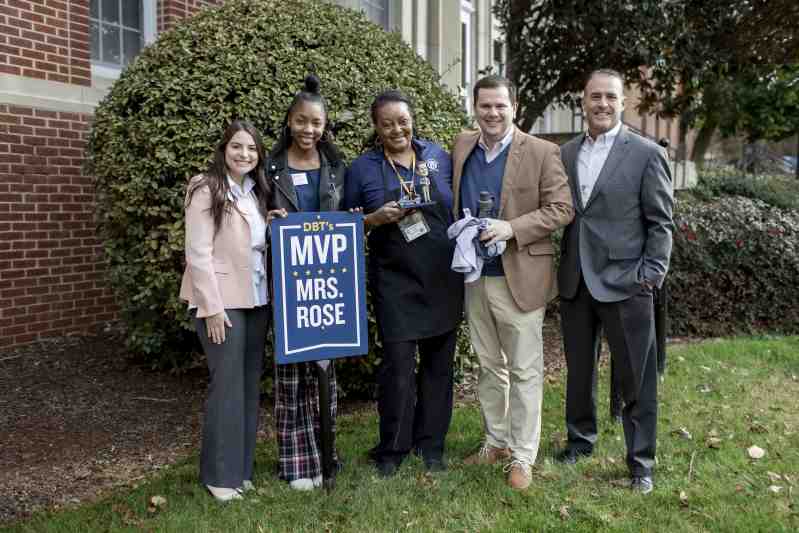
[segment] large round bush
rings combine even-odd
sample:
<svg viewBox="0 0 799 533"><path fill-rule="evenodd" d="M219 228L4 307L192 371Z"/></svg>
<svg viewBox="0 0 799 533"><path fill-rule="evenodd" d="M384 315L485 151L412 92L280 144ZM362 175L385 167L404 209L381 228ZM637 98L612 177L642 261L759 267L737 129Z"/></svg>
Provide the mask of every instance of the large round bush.
<svg viewBox="0 0 799 533"><path fill-rule="evenodd" d="M419 135L448 145L464 120L458 100L440 86L438 74L394 34L386 33L358 13L315 0L230 0L219 8L205 10L159 38L126 69L97 110L89 143L89 168L96 177L99 225L110 267L110 275L127 328L130 348L149 357L154 365L180 365L193 347L185 305L177 296L183 265L183 202L187 178L204 170L225 125L235 117L247 118L262 130L267 147L275 141L288 103L311 67L321 78L333 121L337 126L337 141L350 159L357 155L370 130L369 105L376 92L389 87L404 89L416 102Z"/></svg>

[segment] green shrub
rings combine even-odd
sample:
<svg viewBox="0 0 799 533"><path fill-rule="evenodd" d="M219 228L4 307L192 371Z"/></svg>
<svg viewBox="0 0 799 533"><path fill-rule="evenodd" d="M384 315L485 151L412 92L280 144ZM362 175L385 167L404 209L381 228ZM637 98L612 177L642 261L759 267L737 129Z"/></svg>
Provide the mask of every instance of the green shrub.
<svg viewBox="0 0 799 533"><path fill-rule="evenodd" d="M795 178L782 175L759 175L747 174L733 168L720 168L700 172L697 186L690 191L695 197L707 200L727 196L742 196L747 198L760 200L772 206L788 209L799 209L799 183Z"/></svg>
<svg viewBox="0 0 799 533"><path fill-rule="evenodd" d="M395 34L387 34L362 15L318 0L230 0L220 8L208 9L159 37L126 69L96 111L88 149L88 170L96 176L99 225L110 267L111 278L128 331L128 348L145 356L153 366L179 367L188 361L195 344L184 303L177 298L183 266L183 201L187 179L204 169L226 124L235 117L247 118L262 130L267 147L276 139L286 107L312 65L321 79L333 122L338 123L337 141L350 159L356 156L370 130L369 103L385 87L399 87L416 101L418 134L447 145L466 120L457 99L440 86L438 74ZM349 363L354 369L340 371L339 375L360 382L360 370L370 373L375 354Z"/></svg>
<svg viewBox="0 0 799 533"><path fill-rule="evenodd" d="M698 200L691 193L679 195L675 213L674 246L669 274L670 306L670 334L684 335L714 336L769 330L796 334L799 329L799 211L777 208L761 200L735 196L722 196L708 201Z"/></svg>

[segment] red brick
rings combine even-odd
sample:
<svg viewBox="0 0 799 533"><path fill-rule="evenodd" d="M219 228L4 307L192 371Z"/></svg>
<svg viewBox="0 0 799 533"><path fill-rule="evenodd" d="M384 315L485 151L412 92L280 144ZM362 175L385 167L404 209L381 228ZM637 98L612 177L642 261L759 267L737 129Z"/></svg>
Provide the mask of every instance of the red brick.
<svg viewBox="0 0 799 533"><path fill-rule="evenodd" d="M70 80L69 76L62 75L54 73L48 73L47 76L47 80L52 81L69 84Z"/></svg>
<svg viewBox="0 0 799 533"><path fill-rule="evenodd" d="M25 50L18 47L5 44L0 44L0 52L11 55L19 55L29 51ZM35 53L34 51L30 53Z"/></svg>
<svg viewBox="0 0 799 533"><path fill-rule="evenodd" d="M2 13L12 17L20 17L19 12L18 10L8 6L0 5L0 13Z"/></svg>
<svg viewBox="0 0 799 533"><path fill-rule="evenodd" d="M34 5L33 10L37 13L50 17L56 17L57 13L56 11L50 8L40 5ZM59 19L54 19L57 20Z"/></svg>
<svg viewBox="0 0 799 533"><path fill-rule="evenodd" d="M47 62L43 61L37 61L35 64L37 69L38 69L50 72L58 72L58 66L52 63Z"/></svg>
<svg viewBox="0 0 799 533"><path fill-rule="evenodd" d="M31 22L36 24L35 28L36 27L41 24L44 24L45 20L44 16L34 13L27 11L22 11L21 15L23 19Z"/></svg>
<svg viewBox="0 0 799 533"><path fill-rule="evenodd" d="M0 73L3 73L15 75L19 76L21 74L21 70L17 67L9 66L11 65L0 64Z"/></svg>
<svg viewBox="0 0 799 533"><path fill-rule="evenodd" d="M12 36L19 36L21 33L19 28L12 25L0 25L0 31L3 35Z"/></svg>
<svg viewBox="0 0 799 533"><path fill-rule="evenodd" d="M27 333L29 334L17 335L13 338L15 343L20 345L25 344L32 342L38 338L38 333Z"/></svg>
<svg viewBox="0 0 799 533"><path fill-rule="evenodd" d="M27 77L35 78L40 79L46 79L46 73L41 72L36 70L28 69L23 69L23 75Z"/></svg>

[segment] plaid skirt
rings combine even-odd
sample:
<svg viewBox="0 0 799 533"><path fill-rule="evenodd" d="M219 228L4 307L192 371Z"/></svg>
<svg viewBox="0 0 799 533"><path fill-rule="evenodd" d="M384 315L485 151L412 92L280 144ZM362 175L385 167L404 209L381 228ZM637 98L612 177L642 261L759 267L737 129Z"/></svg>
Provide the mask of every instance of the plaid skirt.
<svg viewBox="0 0 799 533"><path fill-rule="evenodd" d="M296 363L298 364L277 365L275 385L275 416L276 420L279 460L279 476L281 480L292 481L305 478L313 478L322 474L322 453L319 408L318 380L315 363ZM336 427L337 397L335 373L333 364L331 363L329 387L331 396L331 417L334 437Z"/></svg>

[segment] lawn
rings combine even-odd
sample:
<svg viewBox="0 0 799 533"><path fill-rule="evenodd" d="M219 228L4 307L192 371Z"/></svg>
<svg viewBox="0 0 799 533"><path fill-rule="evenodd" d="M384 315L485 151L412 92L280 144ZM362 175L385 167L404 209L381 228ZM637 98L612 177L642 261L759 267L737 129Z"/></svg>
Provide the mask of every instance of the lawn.
<svg viewBox="0 0 799 533"><path fill-rule="evenodd" d="M621 426L608 420L606 367L600 377L600 439L594 456L573 466L561 466L551 459L564 438L563 391L564 375L551 376L546 386L541 449L530 489L522 494L506 488L501 467L464 467L460 461L480 444L480 412L474 403L457 407L448 439L449 471L427 476L417 458L405 463L396 477L386 480L378 478L363 456L376 440L376 418L371 411L340 417L338 446L346 465L333 492L296 493L275 478L276 454L274 443L263 443L259 449L256 492L240 502L220 506L207 495L197 480L196 459L166 469L161 475L137 486L119 489L98 502L52 513L40 513L25 521L8 526L8 531L172 531L176 532L281 531L309 532L480 531L512 532L565 531L773 532L799 530L799 401L799 337L767 337L712 341L670 347L668 371L660 389L658 456L654 493L642 497L621 486L626 476ZM761 447L766 453L760 460L749 457L750 446ZM150 503L153 496L162 496L166 502L156 508Z"/></svg>

